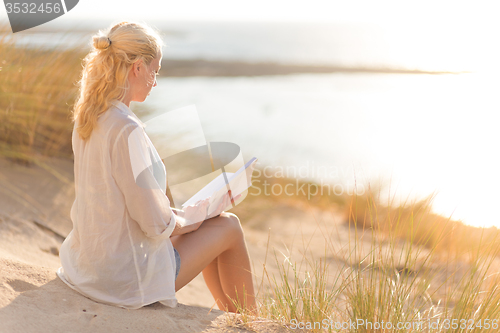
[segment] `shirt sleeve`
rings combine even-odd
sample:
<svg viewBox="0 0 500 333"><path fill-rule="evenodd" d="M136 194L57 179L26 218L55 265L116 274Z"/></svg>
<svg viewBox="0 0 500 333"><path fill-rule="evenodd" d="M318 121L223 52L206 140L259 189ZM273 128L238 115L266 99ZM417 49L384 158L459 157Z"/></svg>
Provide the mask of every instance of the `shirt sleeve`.
<svg viewBox="0 0 500 333"><path fill-rule="evenodd" d="M145 235L153 239L165 239L169 238L175 226L175 216L170 207L170 203L165 193L162 189L165 185L159 184L157 177L155 179L155 173L158 173L158 166L155 167L155 163L163 163L160 161L154 161L146 140L143 129L136 124L127 124L119 133L112 147L111 154L111 163L112 175L117 185L123 194L127 209L132 219L136 221ZM165 171L162 165L163 177L165 179Z"/></svg>

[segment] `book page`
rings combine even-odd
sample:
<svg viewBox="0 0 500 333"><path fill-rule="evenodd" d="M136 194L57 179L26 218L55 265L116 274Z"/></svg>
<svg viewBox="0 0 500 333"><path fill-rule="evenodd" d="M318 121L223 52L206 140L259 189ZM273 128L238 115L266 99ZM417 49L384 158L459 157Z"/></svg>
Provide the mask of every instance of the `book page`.
<svg viewBox="0 0 500 333"><path fill-rule="evenodd" d="M197 201L210 198L209 203L208 215L211 215L215 211L222 201L228 190L231 190L232 196L235 197L243 192L251 186L251 176L257 160L256 158L253 158L243 166L235 173L222 173L184 203L182 207L195 204ZM224 178L224 174L226 175L228 183L227 184ZM225 206L222 210L230 208Z"/></svg>
<svg viewBox="0 0 500 333"><path fill-rule="evenodd" d="M215 193L222 188L226 186L224 178L224 174L221 174L218 176L203 188L184 203L183 202L182 207L194 204L198 201L211 197ZM225 173L228 177L233 175L233 173Z"/></svg>

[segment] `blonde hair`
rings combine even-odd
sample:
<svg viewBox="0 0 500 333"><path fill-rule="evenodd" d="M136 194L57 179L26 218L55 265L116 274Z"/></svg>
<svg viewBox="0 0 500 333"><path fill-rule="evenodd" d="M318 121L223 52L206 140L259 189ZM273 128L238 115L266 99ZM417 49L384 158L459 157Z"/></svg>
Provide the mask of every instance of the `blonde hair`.
<svg viewBox="0 0 500 333"><path fill-rule="evenodd" d="M112 100L122 100L128 87L128 74L135 62L142 59L145 65L149 66L153 60L160 54L163 43L157 32L147 25L128 22L122 22L105 31L101 31L93 37L93 49L84 59L82 75L79 84L80 92L73 111L73 119L76 123L76 129L80 137L84 140L90 137L100 115L107 111Z"/></svg>

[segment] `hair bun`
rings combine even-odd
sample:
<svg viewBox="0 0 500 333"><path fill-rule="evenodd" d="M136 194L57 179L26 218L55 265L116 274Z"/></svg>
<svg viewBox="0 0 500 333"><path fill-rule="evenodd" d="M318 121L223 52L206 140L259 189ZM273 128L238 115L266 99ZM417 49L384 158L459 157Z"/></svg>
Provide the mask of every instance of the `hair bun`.
<svg viewBox="0 0 500 333"><path fill-rule="evenodd" d="M103 36L97 36L93 37L93 44L94 48L101 50L107 49L111 44L111 40L107 37Z"/></svg>

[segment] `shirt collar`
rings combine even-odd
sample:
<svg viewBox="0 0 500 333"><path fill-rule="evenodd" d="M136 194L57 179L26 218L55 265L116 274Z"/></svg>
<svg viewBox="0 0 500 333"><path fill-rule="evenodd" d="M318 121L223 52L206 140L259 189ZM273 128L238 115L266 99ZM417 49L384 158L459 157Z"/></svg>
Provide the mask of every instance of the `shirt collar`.
<svg viewBox="0 0 500 333"><path fill-rule="evenodd" d="M132 111L129 107L122 102L118 100L114 100L110 102L112 104L118 108L121 111L126 114L131 116L142 128L145 128L146 126Z"/></svg>

